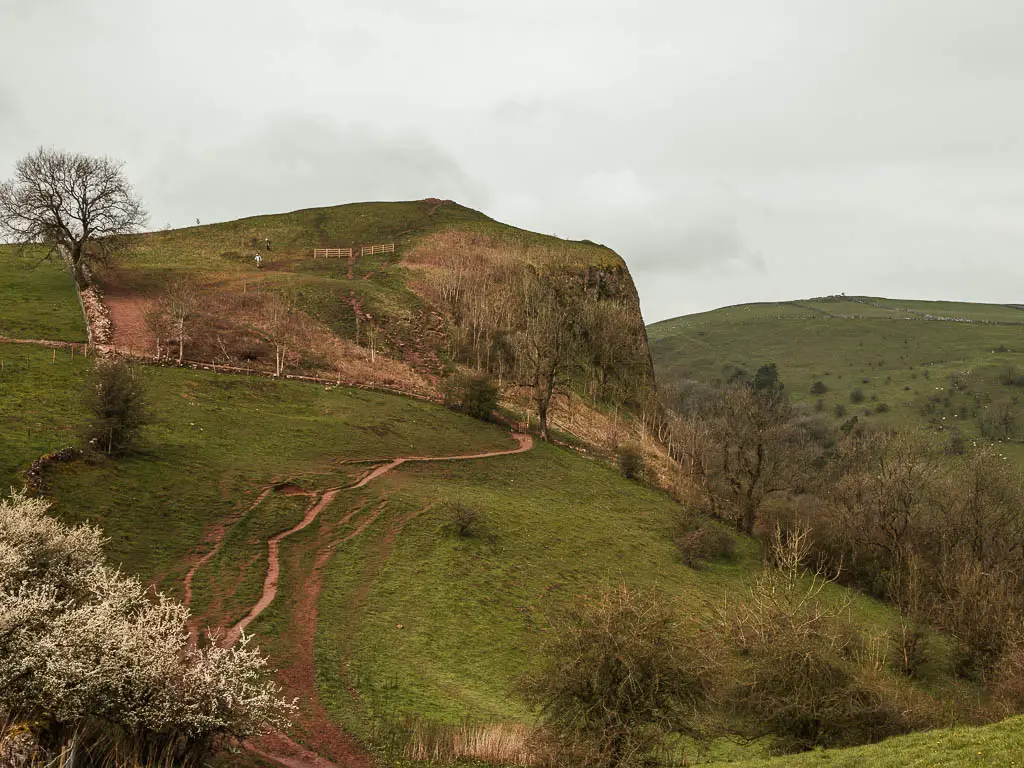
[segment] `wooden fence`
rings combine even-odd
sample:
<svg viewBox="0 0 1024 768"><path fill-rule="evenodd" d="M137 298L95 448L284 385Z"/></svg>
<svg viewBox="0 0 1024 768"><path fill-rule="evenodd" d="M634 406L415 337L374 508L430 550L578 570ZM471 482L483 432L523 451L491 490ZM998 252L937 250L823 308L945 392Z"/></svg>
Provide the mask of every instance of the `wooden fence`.
<svg viewBox="0 0 1024 768"><path fill-rule="evenodd" d="M353 254L353 248L324 248L322 249L314 249L313 256L314 259L322 257L327 258L335 257L338 258L351 258Z"/></svg>
<svg viewBox="0 0 1024 768"><path fill-rule="evenodd" d="M313 258L353 258L353 248L318 248L313 250ZM395 247L394 243L363 246L360 249L360 255L363 256L395 252Z"/></svg>

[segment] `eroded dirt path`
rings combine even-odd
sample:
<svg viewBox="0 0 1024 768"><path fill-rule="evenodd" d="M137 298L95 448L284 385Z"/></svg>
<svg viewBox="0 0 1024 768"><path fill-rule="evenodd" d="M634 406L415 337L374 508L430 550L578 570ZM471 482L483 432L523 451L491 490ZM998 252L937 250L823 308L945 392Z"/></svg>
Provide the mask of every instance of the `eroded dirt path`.
<svg viewBox="0 0 1024 768"><path fill-rule="evenodd" d="M380 503L357 526L342 537L318 546L315 565L305 584L295 611L298 657L286 672L290 689L306 694L306 730L317 737L338 762L334 762L301 746L284 733L273 732L247 747L260 757L288 768L369 768L374 762L352 737L342 731L332 722L317 696L313 653L319 596L322 584L323 568L337 547L363 533L382 513L384 505ZM268 565L262 595L245 617L229 630L223 642L230 645L237 641L243 631L273 603L278 593L278 582L281 574L280 545L284 539L307 528L341 492L362 488L407 462L441 462L485 459L522 453L533 448L533 437L527 434L512 433L518 445L514 449L437 457L411 456L394 458L379 465L358 481L348 486L309 493L311 503L303 519L295 526L268 539ZM192 566L186 577L185 599L190 602L192 595L191 583L197 570L214 556L222 547L228 525L217 531L215 547ZM429 508L425 507L401 519L386 536L388 548L405 524ZM242 515L254 509L273 490L267 487ZM358 507L338 522L339 527L351 521L364 508Z"/></svg>
<svg viewBox="0 0 1024 768"><path fill-rule="evenodd" d="M502 451L493 451L471 454L437 457L400 457L378 467L354 484L343 488L328 489L312 504L301 522L289 530L277 534L268 540L268 567L262 595L246 616L231 629L224 639L229 646L236 641L240 635L273 601L277 595L280 572L279 548L282 540L304 529L314 522L322 510L331 503L342 490L355 490L363 487L406 462L436 462L483 459L521 453L530 450L533 446L533 437L527 434L514 433L513 436L519 444L516 448Z"/></svg>

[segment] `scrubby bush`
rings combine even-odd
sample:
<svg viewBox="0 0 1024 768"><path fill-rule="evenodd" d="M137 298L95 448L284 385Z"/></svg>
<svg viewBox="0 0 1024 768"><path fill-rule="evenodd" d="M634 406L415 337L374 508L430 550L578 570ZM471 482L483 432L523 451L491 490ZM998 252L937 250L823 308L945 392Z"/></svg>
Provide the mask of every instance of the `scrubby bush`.
<svg viewBox="0 0 1024 768"><path fill-rule="evenodd" d="M593 598L581 598L551 627L538 670L522 682L523 693L539 710L541 723L550 735L559 765L605 767L646 765L653 750L671 733L694 735L699 731L699 713L708 700L717 671L712 644L692 639L668 601L654 592L637 591L622 586L606 589Z"/></svg>
<svg viewBox="0 0 1024 768"><path fill-rule="evenodd" d="M834 409L834 413L837 418L844 418L847 413L847 409L845 405L841 403L836 403Z"/></svg>
<svg viewBox="0 0 1024 768"><path fill-rule="evenodd" d="M446 405L466 414L482 420L490 420L498 404L499 390L493 378L488 373L476 373L464 375L455 375L447 380L444 392Z"/></svg>
<svg viewBox="0 0 1024 768"><path fill-rule="evenodd" d="M1000 399L986 406L981 416L980 427L982 436L992 440L1008 440L1016 437L1019 430L1019 414L1015 403L1008 399Z"/></svg>
<svg viewBox="0 0 1024 768"><path fill-rule="evenodd" d="M69 527L46 515L47 503L16 494L0 505L0 709L42 723L50 739L56 743L96 721L119 729L147 754L181 753L204 748L212 737L220 734L245 739L258 733L269 724L283 725L294 706L280 698L278 687L268 677L265 657L247 646L247 638L229 649L214 642L201 649L188 643L188 609L162 594L151 595L140 581L104 565L102 534L98 528L86 526Z"/></svg>
<svg viewBox="0 0 1024 768"><path fill-rule="evenodd" d="M810 389L811 393L816 395L820 395L824 394L828 392L828 388L826 384L820 380L816 380L812 385Z"/></svg>
<svg viewBox="0 0 1024 768"><path fill-rule="evenodd" d="M751 383L752 388L758 392L773 394L780 392L783 388L777 366L774 362L760 366Z"/></svg>
<svg viewBox="0 0 1024 768"><path fill-rule="evenodd" d="M880 402L875 405L874 411L880 414L889 412L890 406L884 402Z"/></svg>
<svg viewBox="0 0 1024 768"><path fill-rule="evenodd" d="M644 468L644 456L641 447L635 442L621 443L617 451L617 462L621 475L627 479L638 479L643 476Z"/></svg>
<svg viewBox="0 0 1024 768"><path fill-rule="evenodd" d="M678 521L673 539L681 558L686 565L694 567L703 561L723 559L731 559L735 553L735 537L724 526L703 516L691 514L683 514Z"/></svg>
<svg viewBox="0 0 1024 768"><path fill-rule="evenodd" d="M851 403L858 404L865 400L865 395L863 391L859 388L855 388L850 392L850 396L849 396Z"/></svg>
<svg viewBox="0 0 1024 768"><path fill-rule="evenodd" d="M967 442L962 432L959 428L953 427L949 432L946 452L951 455L962 455L966 452Z"/></svg>
<svg viewBox="0 0 1024 768"><path fill-rule="evenodd" d="M461 503L453 503L448 505L448 514L452 528L460 538L470 538L478 534L482 528L483 520L478 510Z"/></svg>
<svg viewBox="0 0 1024 768"><path fill-rule="evenodd" d="M87 447L112 455L127 453L132 449L142 427L147 423L148 414L142 381L135 369L125 360L117 357L97 360L93 366L87 387L85 401L92 414L92 418L86 432Z"/></svg>
<svg viewBox="0 0 1024 768"><path fill-rule="evenodd" d="M806 531L794 530L785 536L777 528L771 551L770 565L757 577L747 600L727 606L719 611L720 630L740 656L733 683L726 688L724 704L752 735L775 735L783 747L791 750L862 743L909 730L914 724L902 690L884 675L880 658L872 659L872 644L855 626L848 613L848 603L822 594L831 580L820 573L808 574L802 565L810 550Z"/></svg>

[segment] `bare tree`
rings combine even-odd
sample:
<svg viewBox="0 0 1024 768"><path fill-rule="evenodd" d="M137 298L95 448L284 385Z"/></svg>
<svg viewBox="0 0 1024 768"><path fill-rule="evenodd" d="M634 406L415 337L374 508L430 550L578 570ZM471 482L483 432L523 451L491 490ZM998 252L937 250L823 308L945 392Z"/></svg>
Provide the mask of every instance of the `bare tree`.
<svg viewBox="0 0 1024 768"><path fill-rule="evenodd" d="M547 439L548 414L552 399L567 380L578 338L575 320L566 300L552 278L526 272L519 284L523 317L516 336L517 360L522 384L531 388L540 426L540 438Z"/></svg>
<svg viewBox="0 0 1024 768"><path fill-rule="evenodd" d="M771 494L799 490L819 449L800 428L787 401L777 393L757 391L743 384L728 388L710 407L710 413L691 428L676 424L680 441L690 444L691 460L689 470L703 486L714 511L720 516L733 517L739 530L749 534L753 533L762 504Z"/></svg>
<svg viewBox="0 0 1024 768"><path fill-rule="evenodd" d="M146 320L150 328L158 337L158 347L160 338L176 339L178 348L177 363L183 363L185 342L190 340L194 337L201 304L199 292L195 284L187 278L179 278L170 283L163 291L153 311L147 314Z"/></svg>
<svg viewBox="0 0 1024 768"><path fill-rule="evenodd" d="M254 324L275 348L275 375L280 376L284 373L288 355L294 345L300 342L304 328L302 314L296 305L297 297L289 287L285 287L281 290L267 295L258 307Z"/></svg>
<svg viewBox="0 0 1024 768"><path fill-rule="evenodd" d="M97 158L79 154L41 148L18 161L14 177L0 184L0 230L8 239L21 243L44 243L54 248L66 248L76 279L81 286L87 282L81 266L94 254L107 255L119 237L139 231L146 223L147 215L140 200L122 173L123 164L108 158Z"/></svg>

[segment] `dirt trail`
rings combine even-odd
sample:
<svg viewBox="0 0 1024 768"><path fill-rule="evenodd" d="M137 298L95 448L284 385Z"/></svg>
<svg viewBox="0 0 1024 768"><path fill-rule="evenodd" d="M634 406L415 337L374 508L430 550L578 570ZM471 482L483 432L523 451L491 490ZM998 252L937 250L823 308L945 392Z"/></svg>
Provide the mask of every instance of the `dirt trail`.
<svg viewBox="0 0 1024 768"><path fill-rule="evenodd" d="M359 489L407 462L435 462L483 459L523 453L533 448L533 437L527 434L512 433L518 444L514 449L438 457L411 456L395 458L377 467L357 482L347 487L327 489L320 495L311 492L312 501L302 521L295 526L268 539L268 565L262 595L246 616L227 633L223 642L229 645L237 641L241 634L276 598L280 573L280 542L308 527L341 491ZM332 751L345 757L342 765L357 768L371 766L373 762L348 735L340 731L331 721L318 700L312 661L312 647L315 631L317 604L322 579L321 570L338 546L358 536L370 526L381 514L384 505L379 505L353 530L340 539L321 548L302 600L304 620L299 628L305 655L309 657L301 666L302 688L308 692L311 713L320 730L318 734L331 743ZM259 743L246 745L254 754L288 768L339 768L336 764L298 744L285 734L274 732L261 739ZM226 530L218 535L216 546L193 566L186 577L186 599L191 600L191 585L195 572L220 550ZM410 519L426 511L426 507L405 517L388 536L391 541ZM254 509L270 491L268 487L248 509ZM359 510L353 510L340 524L348 523Z"/></svg>
<svg viewBox="0 0 1024 768"><path fill-rule="evenodd" d="M230 525L220 525L213 531L214 546L191 567L184 578L184 590L183 605L189 608L192 598L192 585L196 572L219 552L223 544L224 538ZM239 515L239 519L245 516L261 503L272 490L269 486L263 490L249 507Z"/></svg>
<svg viewBox="0 0 1024 768"><path fill-rule="evenodd" d="M356 483L345 488L336 488L328 490L310 506L302 521L292 528L268 539L268 567L262 595L246 616L227 633L224 642L228 645L234 644L242 633L273 601L277 595L280 572L279 547L282 540L302 530L312 523L323 509L334 500L340 491L361 488L406 462L436 462L481 459L521 453L530 450L533 446L533 437L527 434L513 433L518 445L513 449L472 454L438 457L399 457L375 469ZM365 526L352 535L358 534Z"/></svg>
<svg viewBox="0 0 1024 768"><path fill-rule="evenodd" d="M297 525L268 539L268 566L261 597L245 617L234 626L225 637L224 643L229 646L234 644L246 627L262 613L273 601L276 596L280 570L279 549L281 541L291 535L299 532L311 524L325 507L332 502L341 489L332 489L325 492L311 504L304 517Z"/></svg>

